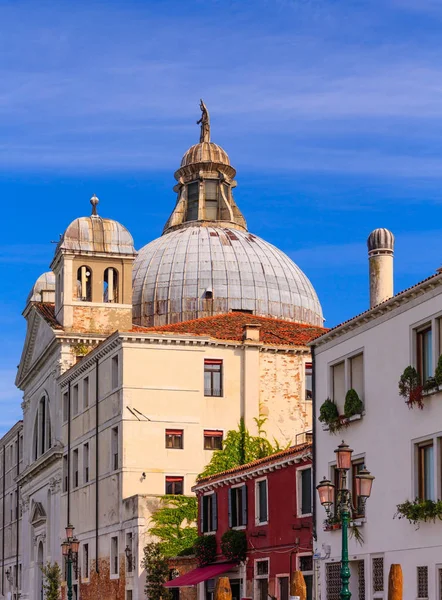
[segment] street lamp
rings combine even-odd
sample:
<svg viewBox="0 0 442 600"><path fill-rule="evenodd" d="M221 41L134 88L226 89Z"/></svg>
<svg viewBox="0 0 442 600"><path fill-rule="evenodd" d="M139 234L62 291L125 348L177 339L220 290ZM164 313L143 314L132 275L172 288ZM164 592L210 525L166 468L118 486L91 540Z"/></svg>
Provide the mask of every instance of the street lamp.
<svg viewBox="0 0 442 600"><path fill-rule="evenodd" d="M72 577L72 565L77 572L77 564L79 548L79 540L74 537L74 527L69 524L66 528L66 539L61 543L62 550L62 554L66 561L67 593L67 599L72 600L73 596Z"/></svg>
<svg viewBox="0 0 442 600"><path fill-rule="evenodd" d="M317 487L320 503L325 508L327 516L330 516L331 510L331 505L335 503L336 514L340 515L342 534L342 551L340 577L341 577L341 583L340 600L350 600L351 594L349 587L350 574L348 554L348 530L351 514L355 509L352 502L352 495L350 491L347 487L347 473L351 468L351 458L353 450L343 441L335 451L336 457L336 469L340 474L338 482L338 488L329 480L324 477ZM360 498L364 508L366 500L370 497L372 485L374 478L364 466L361 470L355 477L355 489L357 498Z"/></svg>

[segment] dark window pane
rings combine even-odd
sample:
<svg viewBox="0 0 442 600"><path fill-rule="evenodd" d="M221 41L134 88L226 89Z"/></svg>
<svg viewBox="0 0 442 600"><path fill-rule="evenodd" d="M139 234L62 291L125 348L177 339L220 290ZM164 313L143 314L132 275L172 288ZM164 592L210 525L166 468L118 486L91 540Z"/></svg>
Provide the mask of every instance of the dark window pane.
<svg viewBox="0 0 442 600"><path fill-rule="evenodd" d="M258 519L260 523L267 522L268 518L267 511L267 481L261 481L258 483L259 503L258 508L259 510Z"/></svg>
<svg viewBox="0 0 442 600"><path fill-rule="evenodd" d="M312 511L312 496L311 473L311 469L305 469L301 471L301 514L310 514Z"/></svg>
<svg viewBox="0 0 442 600"><path fill-rule="evenodd" d="M287 577L280 577L279 580L279 599L282 600L288 600L289 598L289 578Z"/></svg>

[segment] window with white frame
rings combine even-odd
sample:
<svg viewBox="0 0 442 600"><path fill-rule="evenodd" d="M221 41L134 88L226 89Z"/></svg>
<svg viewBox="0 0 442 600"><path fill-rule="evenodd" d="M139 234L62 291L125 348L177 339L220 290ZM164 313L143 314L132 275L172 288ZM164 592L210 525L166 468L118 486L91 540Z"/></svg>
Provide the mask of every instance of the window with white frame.
<svg viewBox="0 0 442 600"><path fill-rule="evenodd" d="M268 600L269 582L269 559L268 559L255 560L254 567L255 571L254 575L255 583L255 600Z"/></svg>
<svg viewBox="0 0 442 600"><path fill-rule="evenodd" d="M265 478L255 481L255 505L256 525L260 525L268 523L268 483L267 478Z"/></svg>
<svg viewBox="0 0 442 600"><path fill-rule="evenodd" d="M38 404L34 427L34 461L52 447L52 436L50 415L49 400L46 394L43 395ZM14 445L10 445L10 462L11 466L15 463L14 452ZM15 450L17 447L15 444Z"/></svg>
<svg viewBox="0 0 442 600"><path fill-rule="evenodd" d="M228 493L228 504L229 526L234 528L237 527L241 527L247 525L247 485L240 485L242 486L231 487Z"/></svg>
<svg viewBox="0 0 442 600"><path fill-rule="evenodd" d="M358 351L348 356L336 363L330 366L330 395L337 406L340 414L344 413L345 398L349 389L354 389L357 393L362 402L364 398L364 363L363 352Z"/></svg>
<svg viewBox="0 0 442 600"><path fill-rule="evenodd" d="M217 528L217 495L215 492L211 492L200 497L200 516L201 520L200 524L202 533L216 532Z"/></svg>
<svg viewBox="0 0 442 600"><path fill-rule="evenodd" d="M431 324L426 324L426 325L416 330L415 334L416 336L416 367L421 379L423 385L428 379L434 375L433 346L433 332Z"/></svg>
<svg viewBox="0 0 442 600"><path fill-rule="evenodd" d="M300 467L297 471L297 478L298 484L297 488L298 496L298 516L309 515L312 513L312 470L310 466L308 467Z"/></svg>
<svg viewBox="0 0 442 600"><path fill-rule="evenodd" d="M312 600L313 596L313 556L310 554L302 554L298 556L298 568L303 574L306 585L307 591L307 600Z"/></svg>
<svg viewBox="0 0 442 600"><path fill-rule="evenodd" d="M111 537L110 559L111 575L118 576L119 572L119 568L118 549L118 536Z"/></svg>

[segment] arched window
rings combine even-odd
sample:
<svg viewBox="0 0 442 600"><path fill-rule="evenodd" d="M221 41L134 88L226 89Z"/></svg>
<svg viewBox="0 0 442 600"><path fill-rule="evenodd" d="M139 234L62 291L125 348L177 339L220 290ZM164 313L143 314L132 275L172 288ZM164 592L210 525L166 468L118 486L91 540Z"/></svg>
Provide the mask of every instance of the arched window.
<svg viewBox="0 0 442 600"><path fill-rule="evenodd" d="M103 302L109 302L118 303L119 299L118 298L119 283L118 278L118 272L116 268L108 267L104 272Z"/></svg>
<svg viewBox="0 0 442 600"><path fill-rule="evenodd" d="M52 447L52 443L51 437L52 437L48 397L45 395L40 399L35 420L34 429L34 442L33 446L34 456L34 461Z"/></svg>
<svg viewBox="0 0 442 600"><path fill-rule="evenodd" d="M92 301L92 273L91 269L87 266L84 265L79 268L77 272L76 293L76 297L78 300L90 302Z"/></svg>

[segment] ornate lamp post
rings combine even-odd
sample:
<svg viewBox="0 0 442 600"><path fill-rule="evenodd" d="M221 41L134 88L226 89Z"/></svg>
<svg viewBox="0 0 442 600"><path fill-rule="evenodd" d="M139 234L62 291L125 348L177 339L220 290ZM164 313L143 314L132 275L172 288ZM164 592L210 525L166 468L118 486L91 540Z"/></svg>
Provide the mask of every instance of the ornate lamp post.
<svg viewBox="0 0 442 600"><path fill-rule="evenodd" d="M320 502L329 517L331 510L331 505L336 502L336 514L340 515L342 534L342 545L341 568L340 574L341 578L341 589L340 596L341 600L350 600L351 594L349 587L350 574L348 554L348 530L351 514L355 510L352 501L352 495L347 486L347 473L351 468L351 458L353 450L343 441L335 451L336 455L336 468L339 472L339 483L337 491L332 482L324 477L317 487ZM355 486L356 494L364 506L367 499L371 494L372 485L374 478L365 467L355 476Z"/></svg>
<svg viewBox="0 0 442 600"><path fill-rule="evenodd" d="M72 577L72 566L74 565L75 571L77 568L77 563L79 547L79 540L74 537L74 528L71 524L66 527L66 539L62 543L62 554L66 561L67 595L68 600L72 600L73 596Z"/></svg>

